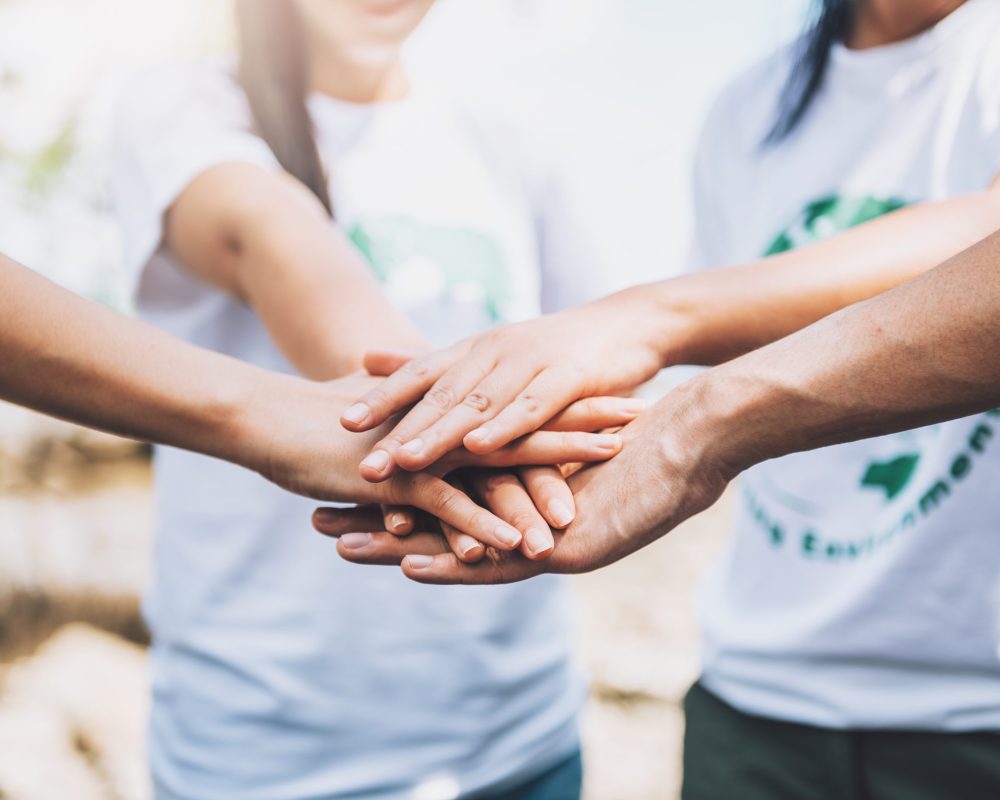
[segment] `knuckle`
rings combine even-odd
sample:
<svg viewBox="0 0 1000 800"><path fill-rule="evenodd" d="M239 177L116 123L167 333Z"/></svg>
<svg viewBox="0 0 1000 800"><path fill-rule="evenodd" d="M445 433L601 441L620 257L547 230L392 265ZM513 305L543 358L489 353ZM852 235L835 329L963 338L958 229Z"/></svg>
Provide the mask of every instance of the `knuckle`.
<svg viewBox="0 0 1000 800"><path fill-rule="evenodd" d="M525 482L539 489L546 491L551 491L557 489L566 483L558 469L545 467L539 467L529 472L525 472L524 477Z"/></svg>
<svg viewBox="0 0 1000 800"><path fill-rule="evenodd" d="M436 512L442 515L450 516L453 511L457 510L459 503L459 496L456 490L443 482L431 489L431 500L432 506Z"/></svg>
<svg viewBox="0 0 1000 800"><path fill-rule="evenodd" d="M450 389L444 386L435 386L430 389L425 396L424 401L437 408L445 410L451 408L454 404L454 394Z"/></svg>
<svg viewBox="0 0 1000 800"><path fill-rule="evenodd" d="M430 369L427 363L422 359L413 359L403 365L400 369L407 377L422 380L426 379L430 373Z"/></svg>
<svg viewBox="0 0 1000 800"><path fill-rule="evenodd" d="M490 496L494 495L504 487L510 483L510 476L500 473L487 475L483 480L483 490L486 495Z"/></svg>
<svg viewBox="0 0 1000 800"><path fill-rule="evenodd" d="M504 335L499 330L495 329L481 334L476 341L475 346L478 348L493 349L501 346L505 339Z"/></svg>
<svg viewBox="0 0 1000 800"><path fill-rule="evenodd" d="M402 446L406 440L394 430L381 439L374 447L373 449L383 449L391 452Z"/></svg>
<svg viewBox="0 0 1000 800"><path fill-rule="evenodd" d="M510 558L510 554L493 547L487 547L485 557L489 561L491 568L487 572L489 583L497 584L501 584L505 582L505 568Z"/></svg>
<svg viewBox="0 0 1000 800"><path fill-rule="evenodd" d="M548 527L535 511L530 511L524 509L511 514L510 523L516 528L523 531L534 525L541 523Z"/></svg>
<svg viewBox="0 0 1000 800"><path fill-rule="evenodd" d="M483 394L478 392L473 392L465 396L463 403L464 405L479 413L485 413L490 408L491 404L490 398Z"/></svg>
<svg viewBox="0 0 1000 800"><path fill-rule="evenodd" d="M385 391L379 387L368 392L364 397L362 401L370 408L377 411L381 411L389 406L389 399Z"/></svg>
<svg viewBox="0 0 1000 800"><path fill-rule="evenodd" d="M532 393L522 393L518 399L520 405L526 414L532 417L537 417L541 411L541 402L538 396Z"/></svg>
<svg viewBox="0 0 1000 800"><path fill-rule="evenodd" d="M609 402L606 398L588 398L582 402L581 412L589 416L597 416L605 414L608 410Z"/></svg>

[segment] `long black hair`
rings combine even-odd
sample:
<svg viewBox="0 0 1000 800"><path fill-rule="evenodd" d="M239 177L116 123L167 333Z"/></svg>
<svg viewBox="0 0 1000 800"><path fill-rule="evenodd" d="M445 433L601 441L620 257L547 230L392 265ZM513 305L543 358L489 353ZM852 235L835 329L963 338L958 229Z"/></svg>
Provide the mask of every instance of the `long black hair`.
<svg viewBox="0 0 1000 800"><path fill-rule="evenodd" d="M309 87L308 41L297 4L291 0L236 0L236 17L239 51L238 77L247 97L257 130L285 170L298 179L315 194L332 217L333 211L326 175L318 150L313 123L306 103Z"/></svg>
<svg viewBox="0 0 1000 800"><path fill-rule="evenodd" d="M821 87L825 78L833 45L848 36L854 15L854 0L819 0L819 7L815 20L808 31L799 42L799 51L781 94L776 120L764 140L766 145L777 144L791 134L804 118Z"/></svg>

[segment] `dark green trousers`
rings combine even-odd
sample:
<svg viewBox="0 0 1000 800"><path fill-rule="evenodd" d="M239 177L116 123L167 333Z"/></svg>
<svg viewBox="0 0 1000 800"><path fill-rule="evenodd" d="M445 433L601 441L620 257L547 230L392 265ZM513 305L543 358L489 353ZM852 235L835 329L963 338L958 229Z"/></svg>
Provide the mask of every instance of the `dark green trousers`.
<svg viewBox="0 0 1000 800"><path fill-rule="evenodd" d="M1000 800L1000 732L951 733L889 730L833 730L744 715L696 683L685 699L686 724L682 800Z"/></svg>

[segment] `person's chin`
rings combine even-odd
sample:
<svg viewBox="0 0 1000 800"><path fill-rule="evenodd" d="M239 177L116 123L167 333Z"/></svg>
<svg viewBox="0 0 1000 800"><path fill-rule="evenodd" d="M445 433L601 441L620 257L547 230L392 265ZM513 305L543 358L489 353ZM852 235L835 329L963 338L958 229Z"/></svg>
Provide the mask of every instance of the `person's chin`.
<svg viewBox="0 0 1000 800"><path fill-rule="evenodd" d="M383 43L373 40L362 44L355 45L351 50L351 58L354 63L370 68L387 69L398 62L400 55L400 47L397 42Z"/></svg>

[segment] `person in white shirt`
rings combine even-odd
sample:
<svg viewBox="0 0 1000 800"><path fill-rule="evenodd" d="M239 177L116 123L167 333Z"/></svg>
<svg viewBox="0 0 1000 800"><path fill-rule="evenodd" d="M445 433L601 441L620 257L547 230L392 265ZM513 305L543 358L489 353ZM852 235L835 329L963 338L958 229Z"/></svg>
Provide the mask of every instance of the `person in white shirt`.
<svg viewBox="0 0 1000 800"><path fill-rule="evenodd" d="M360 437L328 422L343 412L372 379L354 375L323 383L272 372L189 344L72 293L0 254L0 350L0 399L110 433L185 449L233 462L258 473L290 491L318 500L406 504L449 521L470 536L488 536L500 521L441 477L458 468L511 466L549 458L570 443L524 439L519 446L495 459L460 453L456 463L409 480L370 483L359 474L358 464L379 434ZM494 502L501 516L508 509ZM585 416L572 411L582 423Z"/></svg>
<svg viewBox="0 0 1000 800"><path fill-rule="evenodd" d="M997 649L997 590L1000 585L1000 556L984 544L1000 524L1000 506L990 498L1000 465L993 443L994 415L986 413L924 428L769 461L745 473L732 543L702 594L703 676L688 698L684 797L713 797L723 785L746 784L745 798L791 796L807 791L817 798L992 798L1000 794L1000 662ZM784 252L909 205L991 194L1000 173L1000 7L989 0L967 0L928 28L931 17L902 41L882 45L879 26L907 19L903 3L826 3L820 22L803 43L802 61L793 68L794 48L778 54L736 82L722 95L704 132L697 187L699 227L696 256L704 267L744 260L751 255ZM775 127L766 112L784 92L785 107ZM771 135L763 150L753 148L762 132ZM941 233L960 236L966 221Z"/></svg>
<svg viewBox="0 0 1000 800"><path fill-rule="evenodd" d="M738 265L624 293L557 317L514 327L415 361L349 410L344 425L359 431L428 390L457 399L484 394L488 411L475 416L420 402L377 449L393 459L388 470L423 468L458 443L482 453L536 427L559 405L592 391L612 391L636 385L661 366L678 363L715 364L921 273L1000 227L1000 6L991 0L925 2L828 0L809 35L750 70L723 93L709 117L696 163L697 266ZM731 547L703 593L704 673L688 700L685 795L692 798L724 796L738 786L739 797L996 797L1000 792L1000 668L997 656L997 605L1000 557L984 544L1000 523L1000 506L990 498L998 471L994 415L986 413L916 430L769 461L746 472ZM405 564L406 573L421 580L496 579L491 564L445 570L447 557ZM548 343L519 364L503 357L530 340ZM551 562L504 572L504 580L558 567Z"/></svg>
<svg viewBox="0 0 1000 800"><path fill-rule="evenodd" d="M135 79L121 99L114 157L114 187L138 309L144 319L184 340L272 370L323 380L357 371L367 349L449 343L494 324L537 315L543 270L531 185L490 157L492 142L464 112L430 87L410 85L400 63L399 48L434 0L242 0L237 5L240 63L158 68ZM149 750L158 799L304 800L315 798L578 798L581 778L576 718L584 687L569 658L574 637L570 598L558 577L519 587L426 590L389 571L377 574L346 563L309 528L310 504L235 466L165 447L155 457L157 535L153 582L144 608L152 630L153 704ZM484 557L484 544L542 559L553 551L551 527L562 528L573 519L572 495L552 463L612 456L622 445L617 435L585 433L634 419L643 404L613 397L600 405L569 410L534 459L513 455L505 463L536 463L515 473L474 473L467 488L510 524L474 525L475 540L455 524L448 536L468 560ZM404 534L414 517L390 506L385 514L391 530Z"/></svg>

